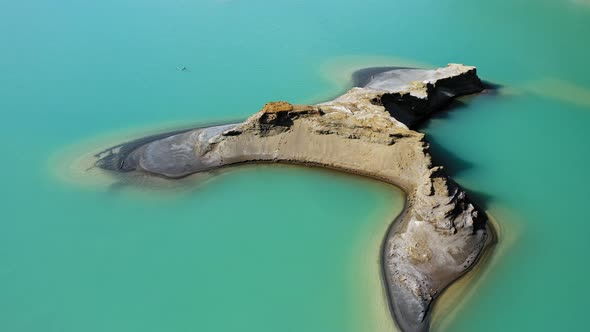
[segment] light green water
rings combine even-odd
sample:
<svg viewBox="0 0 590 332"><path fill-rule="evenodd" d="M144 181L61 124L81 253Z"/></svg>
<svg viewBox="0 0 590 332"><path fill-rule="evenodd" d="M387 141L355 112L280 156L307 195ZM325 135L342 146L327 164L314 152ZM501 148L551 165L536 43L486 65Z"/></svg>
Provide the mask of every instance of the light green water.
<svg viewBox="0 0 590 332"><path fill-rule="evenodd" d="M472 294L440 328L450 331L584 330L588 277L589 225L584 208L588 198L586 170L590 95L589 60L590 4L584 1L382 1L192 1L178 0L58 1L26 0L16 2L0 1L0 109L2 113L1 147L0 331L386 331L376 266L378 242L388 220L402 207L402 196L395 190L358 178L321 171L287 167L246 168L225 173L204 183L149 189L140 183L118 186L90 184L80 178L63 181L64 165L54 160L73 144L128 131L141 132L141 128L245 118L270 100L310 102L335 95L347 85L342 78L354 66L463 63L477 65L482 78L505 85L500 96L469 99L466 106L435 118L424 129L435 144L435 157L497 217L503 232L494 257ZM186 65L186 73L174 69Z"/></svg>

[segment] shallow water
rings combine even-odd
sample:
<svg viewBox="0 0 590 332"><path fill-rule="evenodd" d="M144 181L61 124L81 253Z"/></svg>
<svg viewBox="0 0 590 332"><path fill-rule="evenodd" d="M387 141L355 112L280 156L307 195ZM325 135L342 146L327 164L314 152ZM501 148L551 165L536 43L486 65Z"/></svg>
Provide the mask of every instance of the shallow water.
<svg viewBox="0 0 590 332"><path fill-rule="evenodd" d="M3 117L0 143L2 162L0 257L0 329L8 331L229 331L371 331L388 329L375 267L377 235L403 202L399 192L366 180L321 171L286 167L240 168L199 184L150 188L143 182L116 186L67 175L58 159L77 142L94 147L103 135L107 146L118 133L139 133L201 123L245 118L270 100L310 102L334 96L346 88L351 69L367 66L440 66L452 61L477 65L482 78L504 85L499 95L464 99L466 104L427 123L424 129L433 141L435 156L498 219L502 232L496 255L471 294L439 328L451 331L585 329L584 300L590 292L585 283L590 273L585 263L590 244L585 235L590 229L583 208L588 197L585 167L588 163L586 125L590 120L590 81L587 68L590 51L585 38L590 32L590 5L583 1L534 1L478 2L463 0L441 1L248 1L127 0L92 2L26 0L0 3L0 107Z"/></svg>
<svg viewBox="0 0 590 332"><path fill-rule="evenodd" d="M477 291L460 312L466 319L456 319L446 331L496 331L501 329L554 330L584 330L585 299L590 295L590 289L584 284L590 273L590 267L585 264L590 245L586 234L588 230L587 219L581 212L588 199L586 167L590 160L584 146L589 138L585 126L590 114L583 108L525 94L500 100L474 100L469 106L453 112L446 118L432 120L427 131L432 139L448 150L461 151L461 161L448 160L457 180L474 191L476 196L498 219L504 233L499 242L502 253L494 262ZM473 136L478 138L477 143L464 138ZM503 319L491 319L492 314Z"/></svg>
<svg viewBox="0 0 590 332"><path fill-rule="evenodd" d="M389 187L361 179L314 170L263 166L256 168L244 167L236 171L225 172L205 182L187 183L188 179L177 189L171 186L141 190L127 186L111 186L98 191L46 182L34 186L35 194L46 198L41 201L12 198L14 206L3 209L14 219L6 223L2 234L3 292L0 308L4 313L0 319L1 326L10 331L192 331L196 330L219 331L239 330L266 331L282 330L287 321L291 330L348 330L351 324L375 324L365 318L377 315L356 304L379 301L378 246L373 247L374 233L382 234L388 222L401 208L401 194ZM369 294L358 294L359 283L371 290ZM361 274L356 270L361 265L370 267ZM347 318L333 319L345 313Z"/></svg>

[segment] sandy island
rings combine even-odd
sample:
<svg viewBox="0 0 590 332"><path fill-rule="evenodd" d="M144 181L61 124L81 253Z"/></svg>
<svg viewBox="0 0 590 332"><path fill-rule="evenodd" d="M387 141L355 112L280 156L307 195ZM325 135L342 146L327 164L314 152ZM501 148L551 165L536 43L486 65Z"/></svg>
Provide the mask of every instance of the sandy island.
<svg viewBox="0 0 590 332"><path fill-rule="evenodd" d="M286 102L272 102L243 122L151 136L115 146L96 155L98 167L119 172L143 172L171 178L179 178L191 174L244 163L275 162L310 165L334 169L378 179L399 187L407 194L405 208L391 225L383 238L381 261L384 285L392 314L397 325L402 331L428 331L432 304L443 290L469 270L479 259L494 237L487 215L474 204L460 187L445 174L443 167L433 165L424 135L411 129L433 112L447 105L457 96L481 92L485 89L474 67L451 64L446 67L433 70L399 68L391 70L365 70L362 86L353 88L335 100L315 105L293 105Z"/></svg>

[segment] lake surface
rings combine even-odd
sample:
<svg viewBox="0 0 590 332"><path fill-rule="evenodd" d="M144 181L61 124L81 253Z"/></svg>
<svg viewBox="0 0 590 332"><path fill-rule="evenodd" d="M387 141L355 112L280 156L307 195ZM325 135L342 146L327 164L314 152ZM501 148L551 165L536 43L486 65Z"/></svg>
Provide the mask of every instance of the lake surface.
<svg viewBox="0 0 590 332"><path fill-rule="evenodd" d="M584 330L586 309L590 221L583 210L589 198L587 173L590 112L589 46L590 4L586 1L380 1L244 1L126 0L93 2L26 0L0 3L0 90L2 170L0 234L0 331L391 331L378 276L378 249L386 226L403 207L403 195L394 188L352 176L306 168L270 166L236 168L207 179L191 178L175 183L145 179L121 181L103 174L75 172L68 163L92 150L137 135L198 124L244 119L272 99L303 103L328 99L347 89L352 70L370 66L443 66L452 61L477 66L481 78L503 85L498 94L462 99L463 105L432 119L422 127L432 141L434 157L492 214L499 226L499 242L485 266L476 272L478 279L453 292L462 301L438 306L433 330L460 331Z"/></svg>

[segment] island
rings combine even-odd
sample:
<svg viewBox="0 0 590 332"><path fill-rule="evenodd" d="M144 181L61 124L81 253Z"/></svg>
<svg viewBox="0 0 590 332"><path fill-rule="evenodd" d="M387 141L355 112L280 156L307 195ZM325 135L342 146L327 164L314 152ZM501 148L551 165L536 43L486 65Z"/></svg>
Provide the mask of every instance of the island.
<svg viewBox="0 0 590 332"><path fill-rule="evenodd" d="M450 284L468 271L478 260L493 240L494 232L485 212L472 202L464 190L446 174L443 167L433 164L425 135L412 129L432 113L445 107L456 97L483 91L484 87L474 67L450 63L447 67L432 70L405 68L369 72L361 86L354 87L336 99L315 105L294 105L283 101L267 103L262 109L243 122L199 128L147 137L112 147L96 155L98 167L116 172L144 172L170 178L180 178L191 174L239 164L269 162L290 163L328 168L378 179L401 188L407 196L404 210L392 223L383 241L381 254L382 276L392 315L398 327L404 331L428 331L429 315L434 301Z"/></svg>

